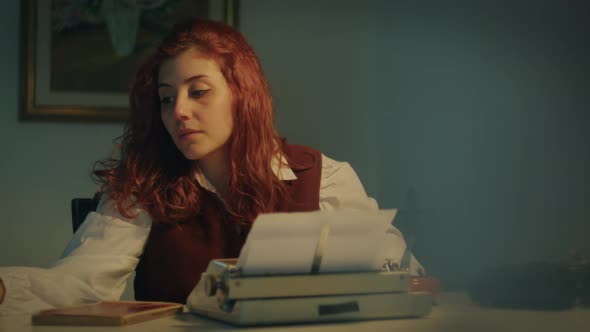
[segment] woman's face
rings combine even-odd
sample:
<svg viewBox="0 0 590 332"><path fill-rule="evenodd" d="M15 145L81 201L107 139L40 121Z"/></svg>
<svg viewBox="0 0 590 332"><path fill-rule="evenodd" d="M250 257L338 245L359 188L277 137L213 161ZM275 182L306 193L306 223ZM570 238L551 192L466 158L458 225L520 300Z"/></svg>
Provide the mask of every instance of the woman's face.
<svg viewBox="0 0 590 332"><path fill-rule="evenodd" d="M201 160L225 153L226 144L232 132L233 127L232 110L232 95L218 64L213 60L205 56L196 48L190 48L175 57L166 60L160 65L159 74L158 89L161 111L161 118L165 127L177 147L188 160Z"/></svg>

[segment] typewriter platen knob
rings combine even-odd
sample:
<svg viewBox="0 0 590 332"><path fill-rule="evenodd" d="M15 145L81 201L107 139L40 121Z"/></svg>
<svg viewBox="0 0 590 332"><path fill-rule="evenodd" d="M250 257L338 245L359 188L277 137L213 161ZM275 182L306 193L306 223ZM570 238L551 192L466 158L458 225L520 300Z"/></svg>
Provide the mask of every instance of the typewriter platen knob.
<svg viewBox="0 0 590 332"><path fill-rule="evenodd" d="M215 296L217 292L218 287L217 283L217 279L212 275L207 273L204 277L204 284L205 292L207 296Z"/></svg>

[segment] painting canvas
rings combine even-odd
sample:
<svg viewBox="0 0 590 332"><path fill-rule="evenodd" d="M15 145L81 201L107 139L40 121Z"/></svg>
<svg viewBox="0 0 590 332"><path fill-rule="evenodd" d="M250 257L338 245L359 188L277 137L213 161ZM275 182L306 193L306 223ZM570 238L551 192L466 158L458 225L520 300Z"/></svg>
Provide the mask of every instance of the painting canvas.
<svg viewBox="0 0 590 332"><path fill-rule="evenodd" d="M124 120L128 113L128 91L138 66L145 57L150 53L173 24L187 17L200 17L221 21L235 26L237 22L237 0L24 0L22 6L23 62L21 68L22 76L21 85L22 103L20 113L20 120Z"/></svg>

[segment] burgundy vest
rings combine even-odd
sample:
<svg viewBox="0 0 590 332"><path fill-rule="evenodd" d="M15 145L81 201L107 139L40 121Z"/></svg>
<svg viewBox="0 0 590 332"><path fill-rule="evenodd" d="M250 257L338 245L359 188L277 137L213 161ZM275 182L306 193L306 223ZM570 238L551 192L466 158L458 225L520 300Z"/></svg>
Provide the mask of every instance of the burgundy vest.
<svg viewBox="0 0 590 332"><path fill-rule="evenodd" d="M249 228L238 232L237 223L227 211L218 197L214 194L202 189L202 210L191 222L175 225L168 225L161 223L153 223L143 254L137 267L134 284L136 300L165 301L184 303L212 259L238 257ZM290 166L297 177L296 181L285 181L290 199L286 197L280 202L276 212L288 212L311 211L319 209L319 193L321 174L321 152L308 147L285 144L283 149Z"/></svg>

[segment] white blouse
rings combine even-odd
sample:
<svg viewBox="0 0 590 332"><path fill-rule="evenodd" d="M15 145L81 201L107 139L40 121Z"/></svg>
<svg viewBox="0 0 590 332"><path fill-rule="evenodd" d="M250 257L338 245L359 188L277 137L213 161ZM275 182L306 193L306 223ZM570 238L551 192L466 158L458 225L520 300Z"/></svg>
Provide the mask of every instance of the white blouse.
<svg viewBox="0 0 590 332"><path fill-rule="evenodd" d="M0 308L0 315L30 313L49 308L105 300L119 300L126 286L129 276L133 273L141 255L149 233L152 221L147 211L136 208L137 217L131 219L123 217L116 208L114 201L104 198L99 204L96 212L91 212L76 232L59 260L50 268L16 267L0 267L0 276L5 286L5 296ZM353 209L378 209L377 202L367 195L356 173L347 162L340 162L322 155L322 168L320 188L320 210ZM400 232L392 226L391 235L400 251L400 258L405 247L404 239ZM275 169L275 173L283 180L291 179L295 176L291 169ZM417 270L422 268L413 256L410 266L412 274L417 274ZM202 177L197 179L207 187L209 182Z"/></svg>

